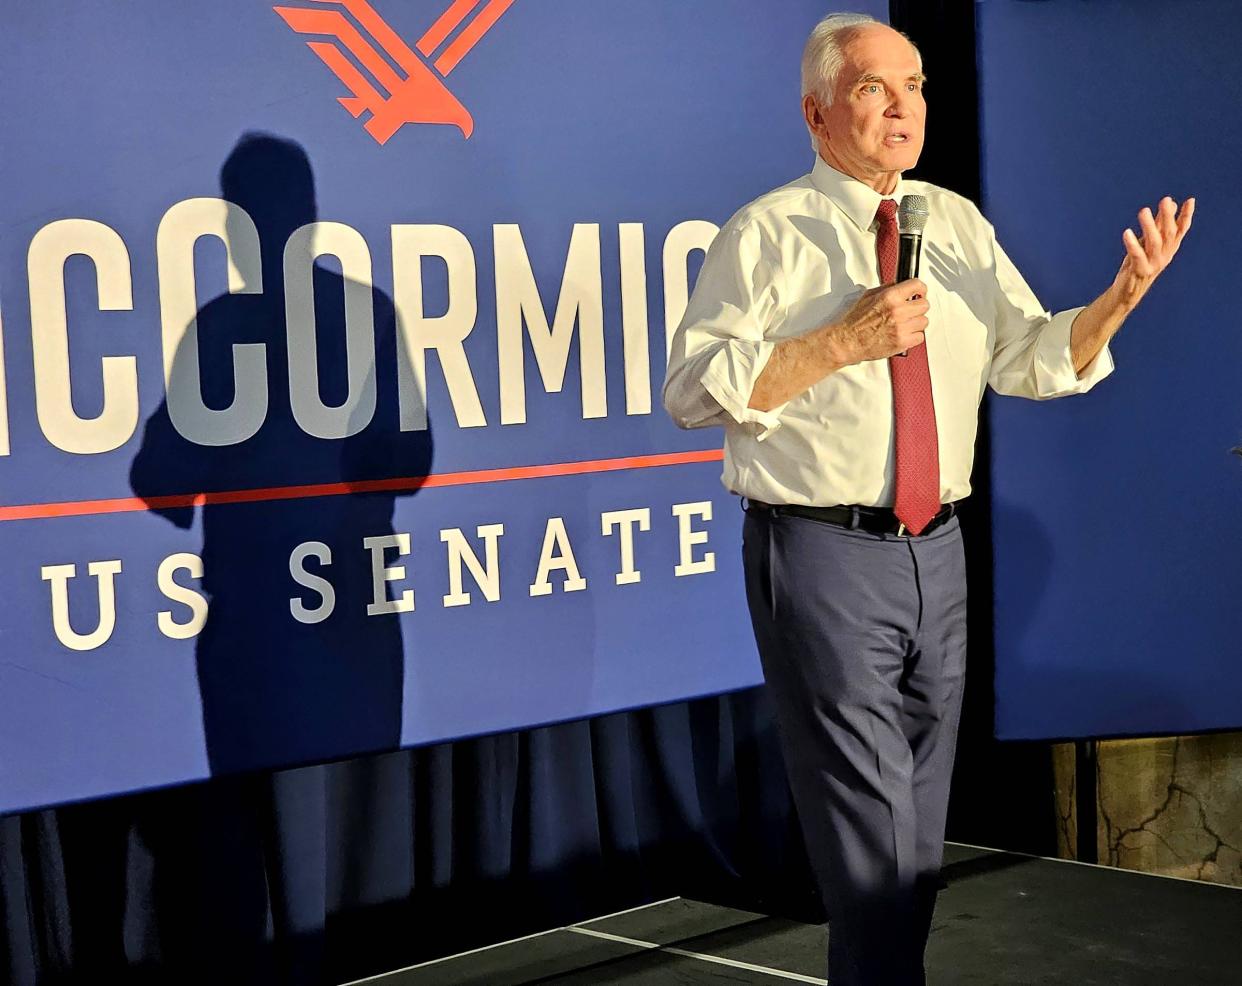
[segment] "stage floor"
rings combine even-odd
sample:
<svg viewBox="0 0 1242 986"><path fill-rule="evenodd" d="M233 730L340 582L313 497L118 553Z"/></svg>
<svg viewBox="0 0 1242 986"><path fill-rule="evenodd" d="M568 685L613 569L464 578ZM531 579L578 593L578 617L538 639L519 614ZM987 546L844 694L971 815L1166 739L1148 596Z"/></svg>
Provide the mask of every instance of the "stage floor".
<svg viewBox="0 0 1242 986"><path fill-rule="evenodd" d="M940 894L927 953L928 986L1031 986L1035 984L1087 986L1236 986L1242 982L1242 889L947 843L944 874L948 887ZM825 983L825 928L680 898L675 898L359 981L376 986L512 986L535 983L581 986L604 984L736 984Z"/></svg>

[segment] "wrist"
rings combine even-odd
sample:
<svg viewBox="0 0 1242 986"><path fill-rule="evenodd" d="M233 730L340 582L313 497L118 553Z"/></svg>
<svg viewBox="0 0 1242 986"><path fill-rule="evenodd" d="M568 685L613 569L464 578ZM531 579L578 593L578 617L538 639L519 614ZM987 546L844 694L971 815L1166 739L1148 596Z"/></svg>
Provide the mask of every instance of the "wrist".
<svg viewBox="0 0 1242 986"><path fill-rule="evenodd" d="M822 350L830 366L829 373L861 361L856 356L843 330L844 326L840 323L831 323L821 328L822 338Z"/></svg>
<svg viewBox="0 0 1242 986"><path fill-rule="evenodd" d="M1124 317L1133 311L1148 289L1150 282L1132 276L1124 278L1120 277L1115 279L1106 293L1106 298L1110 313Z"/></svg>

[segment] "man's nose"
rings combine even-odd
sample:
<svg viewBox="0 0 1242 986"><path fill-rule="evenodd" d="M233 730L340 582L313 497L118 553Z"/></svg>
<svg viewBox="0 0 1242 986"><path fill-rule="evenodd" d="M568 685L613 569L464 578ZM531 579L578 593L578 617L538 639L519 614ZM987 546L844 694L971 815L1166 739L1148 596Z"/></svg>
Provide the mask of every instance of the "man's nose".
<svg viewBox="0 0 1242 986"><path fill-rule="evenodd" d="M899 118L903 118L910 115L911 111L911 94L902 92L894 95L886 111L885 115L890 117Z"/></svg>

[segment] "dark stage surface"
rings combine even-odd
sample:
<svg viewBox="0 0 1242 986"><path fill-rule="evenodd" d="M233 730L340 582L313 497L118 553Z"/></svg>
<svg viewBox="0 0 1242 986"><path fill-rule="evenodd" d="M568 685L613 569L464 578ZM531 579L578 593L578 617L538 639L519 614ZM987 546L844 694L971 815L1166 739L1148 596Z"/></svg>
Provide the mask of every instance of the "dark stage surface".
<svg viewBox="0 0 1242 986"><path fill-rule="evenodd" d="M927 953L928 986L1072 984L1076 986L1237 985L1242 967L1242 889L948 843L946 847L944 877L949 886L940 896ZM681 898L674 899L360 981L378 986L512 986L532 983L589 984L824 983L824 928Z"/></svg>

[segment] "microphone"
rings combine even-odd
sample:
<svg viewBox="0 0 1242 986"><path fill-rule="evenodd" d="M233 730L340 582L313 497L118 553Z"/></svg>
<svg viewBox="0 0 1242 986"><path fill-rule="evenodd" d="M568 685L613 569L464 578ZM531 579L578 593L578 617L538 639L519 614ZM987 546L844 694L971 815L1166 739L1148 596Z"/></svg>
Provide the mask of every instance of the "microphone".
<svg viewBox="0 0 1242 986"><path fill-rule="evenodd" d="M897 215L899 235L899 249L896 273L896 278L898 282L919 276L922 235L929 216L928 202L925 196L916 194L906 194L898 205ZM907 352L903 352L898 355L906 356Z"/></svg>

